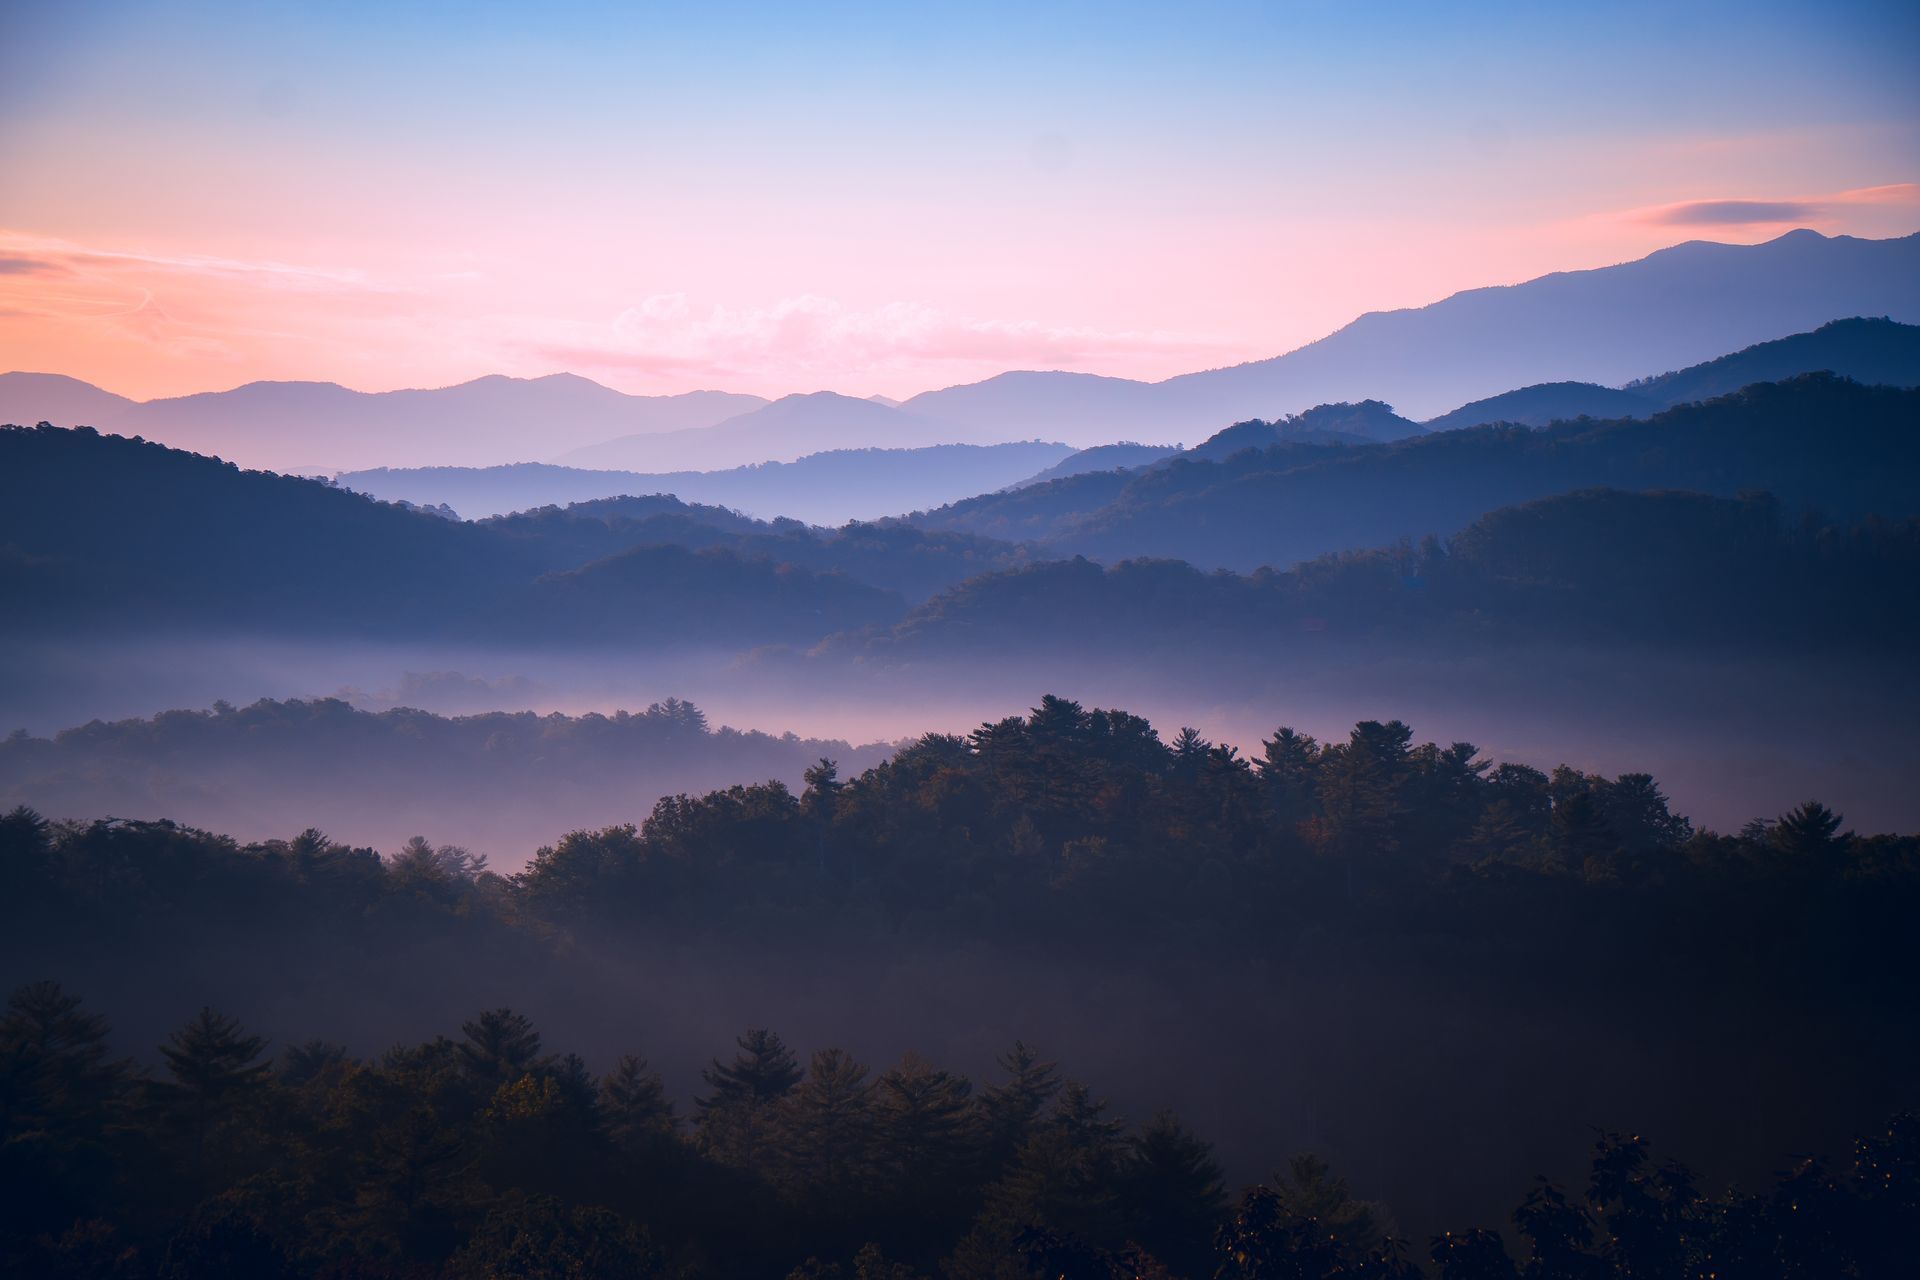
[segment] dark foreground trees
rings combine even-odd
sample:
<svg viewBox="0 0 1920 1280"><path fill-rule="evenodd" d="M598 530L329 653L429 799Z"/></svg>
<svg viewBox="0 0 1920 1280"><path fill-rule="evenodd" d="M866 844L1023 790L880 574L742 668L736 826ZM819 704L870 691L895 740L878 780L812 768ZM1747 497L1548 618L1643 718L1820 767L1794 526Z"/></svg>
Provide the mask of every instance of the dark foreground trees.
<svg viewBox="0 0 1920 1280"><path fill-rule="evenodd" d="M13 1276L593 1279L658 1276L848 1277L857 1280L1198 1277L1238 1280L1432 1276L1447 1280L1663 1277L1789 1280L1897 1275L1920 1211L1920 1119L1899 1116L1834 1165L1802 1157L1764 1191L1713 1193L1638 1136L1602 1133L1584 1187L1539 1183L1498 1230L1472 1226L1417 1243L1394 1237L1386 1210L1360 1201L1322 1162L1305 1155L1230 1200L1207 1143L1166 1112L1130 1128L1090 1091L1020 1044L1002 1059L1003 1077L980 1088L911 1054L879 1075L838 1048L820 1051L802 1072L777 1034L748 1031L731 1063L713 1066L697 1126L682 1127L632 1056L597 1081L576 1056L548 1053L525 1017L499 1009L466 1022L458 1039L437 1038L364 1060L315 1042L273 1056L230 1017L205 1010L161 1047L157 1070L111 1056L105 1025L53 982L17 990L0 1022L0 1267Z"/></svg>
<svg viewBox="0 0 1920 1280"><path fill-rule="evenodd" d="M1773 1056L1739 1058L1765 1104L1728 1104L1761 1133L1782 1098L1840 1132L1909 1102L1918 1025L1911 923L1920 907L1920 840L1859 834L1825 806L1784 796L1777 817L1729 835L1694 830L1650 778L1487 762L1470 744L1423 744L1400 722L1366 722L1331 744L1283 728L1247 756L1187 731L1168 741L1139 716L1051 699L965 737L931 735L854 777L822 762L799 795L775 783L663 800L643 823L567 835L508 877L424 840L385 856L314 832L253 846L163 822L49 823L27 810L0 816L0 969L10 982L73 973L123 1022L161 1010L138 1068L121 1059L99 1018L48 983L20 989L0 1031L0 1272L28 1275L387 1277L593 1275L925 1277L1394 1275L1576 1277L1873 1275L1914 1208L1915 1128L1899 1121L1831 1164L1794 1164L1774 1190L1734 1194L1653 1159L1637 1138L1605 1139L1589 1186L1539 1189L1501 1222L1524 1165L1429 1139L1421 1178L1479 1179L1473 1216L1405 1208L1410 1179L1393 1191L1420 1238L1396 1244L1395 1214L1289 1149L1225 1156L1309 1074L1288 1069L1309 1031L1217 1040L1256 1071L1222 1074L1189 1039L1204 1020L1259 1024L1285 984L1319 997L1319 1033L1389 1026L1338 1060L1364 1073L1385 1054L1413 1064L1307 1102L1371 1118L1451 1112L1482 1066L1510 1069L1538 1028L1675 1072L1636 1096L1646 1105L1685 1096L1684 1059L1730 1029ZM937 1007L912 1032L873 1018L858 1043L910 1047L939 1026L940 970L992 979L976 1005L1017 1002L1023 985L1064 978L1073 1002L1027 1008L1039 1036L1082 1013L1116 1031L1083 1065L1118 1097L1138 1097L1141 1070L1191 1085L1175 1096L1193 1116L1211 1081L1237 1080L1204 1137L1148 1104L1127 1120L1027 1044L973 1078L912 1053L890 1063L750 1029L732 1047L653 1032L632 1002L676 956L696 979L727 970L790 995L838 981L824 1007L858 1012L893 981ZM1530 1112L1542 1140L1579 1144L1582 1124L1636 1120L1633 1107L1596 1115L1565 1077L1571 1047L1458 1116L1454 1135L1524 1113L1516 1089L1565 1095ZM1390 1031L1438 994L1454 1022L1437 1048ZM556 1026L558 1000L589 1060L546 1041L522 1008ZM659 1073L712 1055L699 1082L671 1089ZM1166 998L1131 1008L1145 974ZM1700 1159L1724 1165L1728 1151L1693 1137ZM296 1039L316 1026L356 1044Z"/></svg>

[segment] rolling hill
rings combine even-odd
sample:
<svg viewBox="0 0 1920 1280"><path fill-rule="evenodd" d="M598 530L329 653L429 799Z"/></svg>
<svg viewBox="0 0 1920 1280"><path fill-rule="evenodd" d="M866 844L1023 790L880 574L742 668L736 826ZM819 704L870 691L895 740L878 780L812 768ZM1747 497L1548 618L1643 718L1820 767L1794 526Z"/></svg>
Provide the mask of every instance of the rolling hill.
<svg viewBox="0 0 1920 1280"><path fill-rule="evenodd" d="M583 547L577 539L447 519L375 500L315 480L238 469L230 463L123 437L50 427L0 429L0 591L10 603L0 627L16 637L132 636L146 643L164 635L222 634L326 637L460 637L623 648L701 642L746 646L774 641L798 642L899 615L900 596L832 573L777 563L728 549L626 543Z"/></svg>
<svg viewBox="0 0 1920 1280"><path fill-rule="evenodd" d="M758 397L711 391L653 397L628 395L571 374L528 379L490 376L446 388L365 393L327 382L258 382L227 390L136 403L74 380L41 374L0 373L0 422L30 425L44 420L59 426L87 425L119 434L140 436L250 466L290 472L318 472L379 466L509 463L543 457L616 435L638 432L666 432L712 425L767 403Z"/></svg>
<svg viewBox="0 0 1920 1280"><path fill-rule="evenodd" d="M995 445L936 445L917 448L835 450L786 462L771 462L719 471L684 471L654 474L574 468L535 463L489 468L382 469L338 474L334 479L345 487L386 500L448 506L469 519L552 505L629 495L671 494L691 502L719 505L766 519L785 517L826 526L895 514L905 509L937 505L1018 482L1069 454L1068 446L1030 441Z"/></svg>
<svg viewBox="0 0 1920 1280"><path fill-rule="evenodd" d="M1177 558L1202 566L1248 570L1284 566L1325 553L1455 530L1494 508L1593 486L1687 489L1730 497L1750 488L1771 491L1793 506L1814 506L1837 518L1920 515L1920 391L1864 386L1825 374L1811 374L1641 419L1569 422L1542 429L1490 426L1431 433L1389 444L1326 445L1283 442L1217 459L1184 456L1135 472L1075 477L973 499L911 518L925 528L1039 543L1055 555L1083 554L1109 562L1143 556Z"/></svg>
<svg viewBox="0 0 1920 1280"><path fill-rule="evenodd" d="M1870 385L1920 386L1920 325L1902 324L1886 318L1835 320L1813 331L1765 342L1679 371L1637 379L1618 389L1586 383L1553 383L1528 387L1471 403L1423 424L1431 431L1502 422L1541 426L1585 416L1597 418L1637 416L1662 408L1730 393L1757 382L1778 381L1808 372L1827 371Z"/></svg>
<svg viewBox="0 0 1920 1280"><path fill-rule="evenodd" d="M979 433L955 429L899 407L825 391L787 396L711 425L661 433L626 436L564 453L555 460L564 465L602 469L711 470L771 461L783 462L826 451L915 448L944 443L979 442ZM1015 438L995 435L993 441Z"/></svg>

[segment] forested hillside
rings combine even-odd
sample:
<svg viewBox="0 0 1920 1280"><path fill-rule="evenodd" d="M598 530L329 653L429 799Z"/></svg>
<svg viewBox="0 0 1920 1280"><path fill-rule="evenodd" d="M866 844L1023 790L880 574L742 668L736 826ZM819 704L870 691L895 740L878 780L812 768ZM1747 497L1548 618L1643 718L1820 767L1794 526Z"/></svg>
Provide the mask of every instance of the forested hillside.
<svg viewBox="0 0 1920 1280"><path fill-rule="evenodd" d="M1773 492L1790 512L1810 505L1831 518L1906 517L1920 511L1914 479L1920 475L1920 391L1864 386L1817 373L1635 420L1567 422L1539 430L1496 426L1432 433L1388 445L1280 445L1244 450L1220 460L1175 459L1133 474L1079 477L976 499L913 518L924 527L1036 541L1055 553L1079 553L1108 562L1142 556L1185 560L1201 568L1281 567L1325 553L1456 531L1490 510L1582 488L1685 489L1731 498L1748 489Z"/></svg>
<svg viewBox="0 0 1920 1280"><path fill-rule="evenodd" d="M454 521L376 501L313 480L240 470L226 463L133 439L41 427L0 429L0 582L15 607L1 625L17 634L117 634L138 628L182 635L234 627L254 634L461 636L571 644L587 641L639 647L662 644L800 642L897 616L902 605L894 594L840 577L738 555L726 546L698 551L631 538L600 544L602 563L588 564L577 537L542 538L539 527L500 528ZM704 524L717 518L692 507L677 511ZM726 512L721 524L738 529L743 522Z"/></svg>
<svg viewBox="0 0 1920 1280"><path fill-rule="evenodd" d="M288 821L325 827L340 838L379 841L425 832L512 867L562 826L623 821L664 795L722 787L740 779L780 779L799 787L806 769L825 753L851 763L877 761L884 748L713 726L696 706L673 697L642 710L576 716L497 711L448 718L405 707L375 713L332 698L258 703L83 725L41 738L21 732L0 742L0 810L24 803L52 817L167 818L256 839L275 833ZM514 690L486 689L480 695L510 705ZM435 677L422 676L410 692L427 694Z"/></svg>
<svg viewBox="0 0 1920 1280"><path fill-rule="evenodd" d="M1475 401L1424 423L1432 431L1495 423L1509 423L1539 427L1583 417L1610 419L1645 415L1676 405L1729 394L1756 383L1781 381L1812 372L1827 372L1865 384L1904 387L1920 385L1920 327L1886 319L1857 318L1833 321L1810 332L1787 336L1677 371L1635 379L1620 388L1577 382L1544 383Z"/></svg>
<svg viewBox="0 0 1920 1280"><path fill-rule="evenodd" d="M894 658L1037 652L1065 645L1087 654L1208 652L1212 657L1294 651L1297 655L1373 642L1387 652L1415 647L1434 654L1534 642L1622 644L1679 650L1707 648L1733 652L1900 652L1920 622L1920 604L1908 586L1920 579L1920 519L1830 525L1816 519L1794 521L1769 494L1728 500L1697 494L1593 489L1495 510L1452 537L1324 556L1281 571L1208 574L1180 561L1137 559L1106 568L1086 559L1047 562L974 578L931 599L882 636L837 638L828 648ZM1763 599L1794 601L1793 608L1754 608Z"/></svg>
<svg viewBox="0 0 1920 1280"><path fill-rule="evenodd" d="M814 453L790 462L763 462L724 470L645 472L530 463L484 468L432 467L345 472L335 477L342 486L383 499L447 505L471 519L545 506L627 495L672 494L693 502L722 505L767 518L787 517L829 526L853 519L873 519L1005 487L1061 460L1070 452L1067 446L1029 441L988 445L936 444L917 447L846 449ZM635 447L644 450L652 437L640 437Z"/></svg>
<svg viewBox="0 0 1920 1280"><path fill-rule="evenodd" d="M1737 1250L1759 1276L1876 1275L1914 1207L1912 1124L1876 1122L1914 1100L1914 964L1905 924L1920 903L1920 838L1862 835L1814 801L1731 835L1695 830L1648 777L1490 763L1468 743L1417 745L1405 724L1369 721L1329 744L1280 728L1252 759L1129 716L1047 697L1031 714L920 742L856 777L821 763L798 792L774 784L662 800L643 824L568 834L510 878L421 840L381 856L320 835L247 845L164 823L0 821L0 979L61 974L88 1006L43 986L19 991L5 1021L9 1182L0 1243L14 1267L85 1273L105 1258L247 1275L492 1275L534 1244L595 1274L1006 1276L1427 1274L1514 1275L1492 1233L1515 1203L1516 1255L1598 1276L1684 1274ZM1048 1051L926 1056L994 1004L1049 1026ZM94 1009L168 1044L148 1068L121 1065ZM731 1052L721 1018L766 1006L814 1053L753 1030ZM1835 1151L1848 1131L1875 1134L1834 1165L1779 1162L1810 1135ZM1685 1176L1628 1134L1670 1133L1658 1151L1713 1150L1711 1170ZM1585 1189L1525 1190L1537 1158ZM1590 1182L1574 1158L1593 1126L1633 1125L1601 1135ZM675 1010L667 975L699 992L698 1011ZM1303 1155L1331 1148L1351 1185ZM1804 1091L1808 1071L1848 1087Z"/></svg>

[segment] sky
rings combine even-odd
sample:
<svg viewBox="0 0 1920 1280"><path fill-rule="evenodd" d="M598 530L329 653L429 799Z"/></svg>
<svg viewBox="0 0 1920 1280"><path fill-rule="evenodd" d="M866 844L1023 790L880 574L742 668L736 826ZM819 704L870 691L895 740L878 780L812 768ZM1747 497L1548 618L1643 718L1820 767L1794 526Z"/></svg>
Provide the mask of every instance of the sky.
<svg viewBox="0 0 1920 1280"><path fill-rule="evenodd" d="M1920 7L1910 3L1554 4L1287 2L1256 4L581 4L139 3L9 0L0 5L0 367L66 373L142 400L271 379L333 380L365 391L571 370L631 393L835 391L902 396L1015 368L1060 368L1148 379L1280 354L1371 310L1423 305L1461 289L1627 260L1684 239L1756 242L1797 226L1876 238L1920 231Z"/></svg>

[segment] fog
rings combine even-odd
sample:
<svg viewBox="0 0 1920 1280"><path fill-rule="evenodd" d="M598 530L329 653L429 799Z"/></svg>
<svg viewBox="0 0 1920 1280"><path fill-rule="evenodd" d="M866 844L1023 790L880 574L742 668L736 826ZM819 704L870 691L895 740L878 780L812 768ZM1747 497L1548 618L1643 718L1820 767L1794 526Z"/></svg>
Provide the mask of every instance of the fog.
<svg viewBox="0 0 1920 1280"><path fill-rule="evenodd" d="M694 702L713 725L772 736L706 741L699 750L512 770L481 780L422 746L416 770L330 754L323 767L253 768L245 757L114 761L79 750L53 771L0 771L0 804L25 803L58 818L165 817L250 839L287 836L312 825L342 840L389 850L414 834L469 847L509 870L565 831L642 819L659 795L778 778L797 788L805 765L830 754L848 775L885 758L890 744L931 732L961 733L1033 706L1044 692L1145 715L1168 737L1183 724L1252 755L1278 725L1337 740L1359 719L1404 719L1422 740L1474 742L1488 758L1606 774L1649 771L1694 823L1725 832L1817 796L1863 832L1920 827L1920 794L1911 786L1907 732L1920 702L1920 682L1898 662L1826 663L1818 672L1781 661L1721 662L1640 651L1499 650L1446 658L1347 650L1273 655L1272 661L1198 661L1188 652L1130 664L1069 658L888 667L783 651L559 654L519 650L232 640L167 640L140 646L18 646L0 679L0 729L47 737L78 725L265 699L337 697L370 712L405 706L449 716L524 710L573 716L636 711L672 696Z"/></svg>

